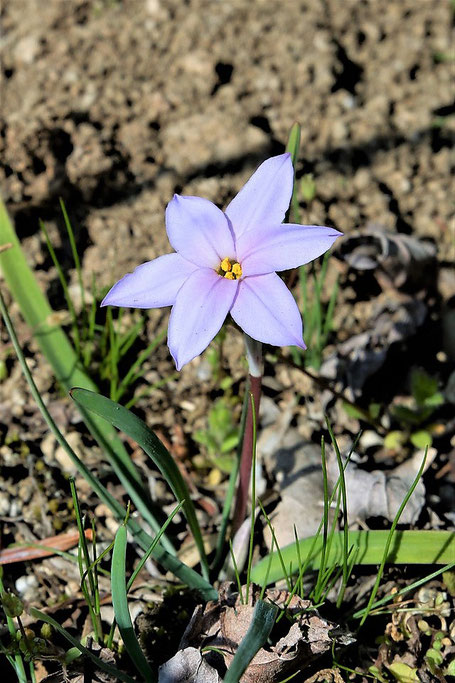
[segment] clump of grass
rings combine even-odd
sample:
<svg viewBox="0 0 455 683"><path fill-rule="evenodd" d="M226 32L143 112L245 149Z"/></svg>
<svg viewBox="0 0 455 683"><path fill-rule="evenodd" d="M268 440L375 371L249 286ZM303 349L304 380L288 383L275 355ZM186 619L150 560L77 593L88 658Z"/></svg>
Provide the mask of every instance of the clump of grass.
<svg viewBox="0 0 455 683"><path fill-rule="evenodd" d="M319 268L314 261L308 266L302 266L298 269L305 341L307 348L305 352L295 347L291 348L294 362L299 366L311 367L318 371L322 363L323 352L332 331L334 311L338 293L338 277L336 279L326 304L324 300L330 253L326 252L322 258ZM314 199L316 192L316 184L312 174L305 174L300 182L300 190L304 200L308 205ZM291 129L287 146L287 151L291 154L294 169L298 158L300 143L300 127L297 123ZM302 224L302 218L298 195L298 184L294 181L294 189L291 201L291 211L295 223Z"/></svg>
<svg viewBox="0 0 455 683"><path fill-rule="evenodd" d="M112 312L112 308L108 308L103 323L98 322L97 313L105 291L99 292L93 277L90 296L87 297L83 281L80 259L77 249L73 228L64 202L60 198L60 205L70 246L79 289L79 297L81 304L79 314L71 295L68 281L57 255L44 222L40 220L40 226L45 238L48 250L58 275L69 314L71 335L77 357L84 370L92 375L95 371L94 380L108 383L111 399L117 401L123 398L143 376L145 364L165 338L166 331L165 327L158 331L146 348L141 351L121 378L119 369L125 358L139 339L145 325L145 314L141 311L136 312L136 320L129 324L124 324L125 309L120 308L115 320ZM133 405L142 397L153 391L171 378L167 377L129 400L129 406Z"/></svg>

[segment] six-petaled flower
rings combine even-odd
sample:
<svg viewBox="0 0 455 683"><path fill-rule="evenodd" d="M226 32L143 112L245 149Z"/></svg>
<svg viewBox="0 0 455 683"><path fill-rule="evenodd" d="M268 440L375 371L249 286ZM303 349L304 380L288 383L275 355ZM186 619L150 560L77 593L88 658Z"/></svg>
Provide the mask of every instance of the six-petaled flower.
<svg viewBox="0 0 455 683"><path fill-rule="evenodd" d="M269 159L262 164L223 212L213 203L203 198L175 195L166 209L166 228L169 241L175 252L161 256L138 267L115 284L101 304L138 308L172 307L168 332L168 345L178 370L202 352L218 332L229 313L242 330L255 340L277 346L294 345L304 348L301 315L292 294L276 272L293 268L308 263L324 253L341 233L329 227L282 224L293 191L293 170L290 154L283 154Z"/></svg>

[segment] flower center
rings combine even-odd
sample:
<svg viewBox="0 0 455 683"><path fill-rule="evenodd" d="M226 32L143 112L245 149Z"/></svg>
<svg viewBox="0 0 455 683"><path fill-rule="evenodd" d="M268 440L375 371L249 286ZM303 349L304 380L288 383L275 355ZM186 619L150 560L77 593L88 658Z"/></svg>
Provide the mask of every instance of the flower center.
<svg viewBox="0 0 455 683"><path fill-rule="evenodd" d="M240 263L234 261L227 257L220 263L220 265L216 272L221 276L228 279L233 280L239 279L242 275L242 269Z"/></svg>

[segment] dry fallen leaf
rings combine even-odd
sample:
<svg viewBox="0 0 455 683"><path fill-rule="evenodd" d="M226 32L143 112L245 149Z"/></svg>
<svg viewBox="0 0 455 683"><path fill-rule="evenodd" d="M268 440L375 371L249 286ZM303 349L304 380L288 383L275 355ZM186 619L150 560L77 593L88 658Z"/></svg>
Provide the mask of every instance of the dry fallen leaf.
<svg viewBox="0 0 455 683"><path fill-rule="evenodd" d="M423 459L423 452L419 452L390 471L379 470L367 471L362 469L351 459L345 471L345 478L348 506L348 520L351 522L375 516L382 516L392 521L416 476ZM407 524L412 524L416 522L425 503L425 486L421 479L417 485L400 518L400 523ZM340 475L334 454L330 454L328 461L328 469L329 482L332 488ZM436 449L428 449L426 469L430 466L436 455Z"/></svg>
<svg viewBox="0 0 455 683"><path fill-rule="evenodd" d="M261 434L258 443L258 451L263 457L268 471L277 482L280 492L280 500L270 516L276 539L279 547L284 547L295 540L294 531L295 526L298 536L302 538L313 535L318 529L323 512L323 483L321 465L321 447L303 440L296 428L288 427L281 437L272 454L269 450L268 430ZM270 551L272 543L272 536L267 524L264 528L264 539ZM272 445L276 444L273 438Z"/></svg>
<svg viewBox="0 0 455 683"><path fill-rule="evenodd" d="M339 240L337 251L350 267L357 270L374 270L376 278L383 289L394 287L398 288L407 285L412 285L414 289L425 287L434 275L434 270L436 263L436 247L431 243L422 241L413 236L400 233L389 232L380 225L371 224L362 230L353 232Z"/></svg>
<svg viewBox="0 0 455 683"><path fill-rule="evenodd" d="M320 370L321 376L334 380L341 380L350 388L354 395L359 394L367 379L381 368L386 359L392 344L403 341L415 334L420 326L424 323L427 315L427 307L423 301L413 296L391 290L378 296L372 303L368 318L364 323L367 329L350 337L344 342L337 344L335 353L328 357L323 363Z"/></svg>
<svg viewBox="0 0 455 683"><path fill-rule="evenodd" d="M248 667L241 679L241 683L270 683L294 672L307 665L330 648L334 639L335 625L320 617L313 608L311 602L294 595L287 607L287 614L294 618L290 626L286 620L280 621L281 636L274 645L261 648ZM205 647L216 648L217 652L207 652L206 663L218 668L228 668L239 645L250 626L255 604L260 595L259 589L253 586L250 591L248 602L243 605L234 583L223 583L220 588L218 602L209 602L205 607L201 605L197 607L186 629L180 644L180 650L188 654L192 648L197 648L196 652ZM289 596L288 592L275 589L268 589L263 598L283 609ZM178 678L173 680L200 681L195 678L184 679ZM170 678L160 678L160 683L170 682ZM173 658L163 666L169 666Z"/></svg>
<svg viewBox="0 0 455 683"><path fill-rule="evenodd" d="M188 647L180 650L169 660L159 668L159 674L158 683L221 683L222 680L216 670L208 664L198 649L192 647Z"/></svg>
<svg viewBox="0 0 455 683"><path fill-rule="evenodd" d="M0 550L0 565L31 560L51 556L55 553L52 549L63 551L70 549L78 543L80 534L76 531L61 534L43 539L33 544L19 544L15 546ZM92 533L91 529L86 529L84 533L87 540L92 540Z"/></svg>

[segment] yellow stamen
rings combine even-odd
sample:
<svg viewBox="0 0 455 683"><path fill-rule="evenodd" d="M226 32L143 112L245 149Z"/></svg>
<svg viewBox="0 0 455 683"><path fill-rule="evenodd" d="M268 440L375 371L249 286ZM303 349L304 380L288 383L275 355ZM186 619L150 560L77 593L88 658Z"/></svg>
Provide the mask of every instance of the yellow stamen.
<svg viewBox="0 0 455 683"><path fill-rule="evenodd" d="M232 267L230 260L227 256L221 263L220 266L221 270L227 272L231 271ZM231 279L233 278L228 278Z"/></svg>
<svg viewBox="0 0 455 683"><path fill-rule="evenodd" d="M230 280L235 280L239 279L242 275L242 269L240 263L226 256L221 262L217 270L216 269L217 274Z"/></svg>

